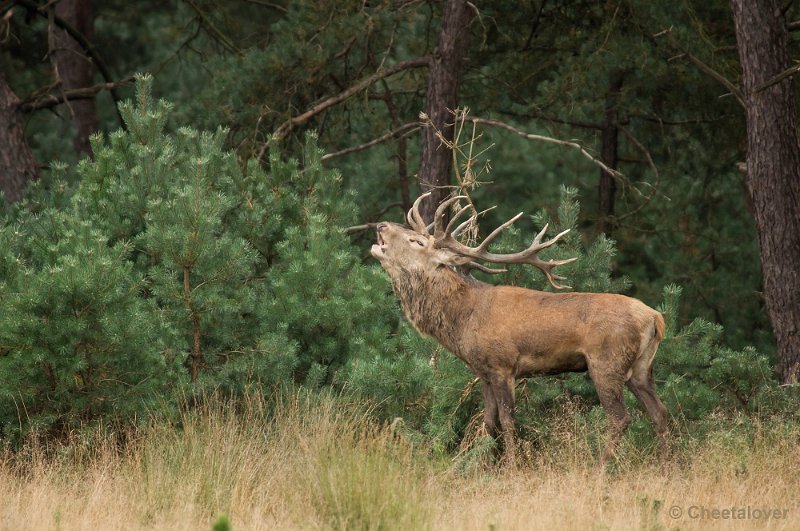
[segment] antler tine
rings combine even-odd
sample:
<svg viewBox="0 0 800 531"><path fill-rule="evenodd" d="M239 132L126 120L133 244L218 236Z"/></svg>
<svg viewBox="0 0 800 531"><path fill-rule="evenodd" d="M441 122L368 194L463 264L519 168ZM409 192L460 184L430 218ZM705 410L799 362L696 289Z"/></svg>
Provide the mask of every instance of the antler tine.
<svg viewBox="0 0 800 531"><path fill-rule="evenodd" d="M450 227L452 227L454 222L465 212L470 209L468 205L463 207L459 207L458 211L450 217L450 222L444 230L444 234L450 234ZM436 227L436 220L433 220L428 226L428 233L431 229ZM441 237L438 232L434 231L434 237ZM440 219L444 216L440 213L437 217ZM454 232L452 236L458 236L458 232ZM468 222L460 224L461 230L465 230L461 226Z"/></svg>
<svg viewBox="0 0 800 531"><path fill-rule="evenodd" d="M491 241L505 229L517 221L523 214L522 211L515 216L510 219L498 227L487 236L479 246L476 250L482 251L486 249Z"/></svg>
<svg viewBox="0 0 800 531"><path fill-rule="evenodd" d="M412 207L407 214L407 220L412 229L421 234L428 235L430 234L419 211L419 207L423 199L430 196L432 192L429 191L419 196L414 202Z"/></svg>
<svg viewBox="0 0 800 531"><path fill-rule="evenodd" d="M532 246L540 246L537 248L542 249L546 248L557 242L561 237L570 232L570 228L563 231L550 240L546 241L544 244L540 244L542 238L546 232L550 224L546 224L543 228L536 236L533 241Z"/></svg>
<svg viewBox="0 0 800 531"><path fill-rule="evenodd" d="M471 216L465 221L463 223L459 224L455 231L451 232L453 226L460 217L471 208L470 204L462 207L460 205L458 211L453 214L447 226L444 230L444 232L439 236L443 237L448 234L451 234L455 237L468 226L473 219L475 219L475 215Z"/></svg>
<svg viewBox="0 0 800 531"><path fill-rule="evenodd" d="M563 260L552 260L544 261L537 257L538 252L551 246L571 230L566 229L551 239L542 243L541 241L550 224L545 224L542 230L537 234L529 248L521 253L517 253L520 259L513 262L522 263L527 263L540 269L546 276L551 285L557 289L570 289L571 286L559 284L556 280L566 280L566 277L552 273L553 268L571 263L577 260L577 257Z"/></svg>
<svg viewBox="0 0 800 531"><path fill-rule="evenodd" d="M459 236L463 230L465 230L468 226L476 221L478 217L479 217L496 208L498 206L494 205L480 212L477 212L468 218L465 222L461 223L456 229L452 231L452 235L454 238ZM450 224L452 224L454 220L460 216L462 212L458 212L454 217ZM449 224L445 232L448 233L450 232L450 226ZM464 206L465 210L469 207L465 207ZM503 271L498 270L498 272L502 272Z"/></svg>
<svg viewBox="0 0 800 531"><path fill-rule="evenodd" d="M463 222L451 233L454 238L458 237L461 233L464 230L472 223L474 223L477 218L477 214L473 214L473 215ZM457 216L456 215L448 226L445 232L448 233L451 225L453 221Z"/></svg>
<svg viewBox="0 0 800 531"><path fill-rule="evenodd" d="M571 286L559 284L556 280L566 280L566 277L554 274L551 270L555 267L573 262L577 260L577 256L566 260L550 260L545 262L536 258L536 262L528 262L539 268L546 276L548 280L555 289L570 289Z"/></svg>
<svg viewBox="0 0 800 531"><path fill-rule="evenodd" d="M466 199L466 196L460 195L451 197L442 202L437 208L434 217L434 238L438 240L445 236L447 234L446 230L442 228L442 219L447 208L454 203L462 199ZM456 216L460 215L464 209L462 208L457 212Z"/></svg>
<svg viewBox="0 0 800 531"><path fill-rule="evenodd" d="M476 269L489 274L497 274L507 272L507 269L504 268L500 269L490 268L483 265L474 261L470 261L472 262L467 263L464 267L468 269Z"/></svg>

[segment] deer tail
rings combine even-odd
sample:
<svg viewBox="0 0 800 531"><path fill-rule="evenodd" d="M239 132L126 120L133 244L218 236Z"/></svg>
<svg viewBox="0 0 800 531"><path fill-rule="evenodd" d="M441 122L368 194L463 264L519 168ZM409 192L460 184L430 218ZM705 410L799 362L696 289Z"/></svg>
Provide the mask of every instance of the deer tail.
<svg viewBox="0 0 800 531"><path fill-rule="evenodd" d="M654 339L659 342L662 340L665 334L665 321L661 313L657 312L654 321L654 325L655 329L654 334Z"/></svg>

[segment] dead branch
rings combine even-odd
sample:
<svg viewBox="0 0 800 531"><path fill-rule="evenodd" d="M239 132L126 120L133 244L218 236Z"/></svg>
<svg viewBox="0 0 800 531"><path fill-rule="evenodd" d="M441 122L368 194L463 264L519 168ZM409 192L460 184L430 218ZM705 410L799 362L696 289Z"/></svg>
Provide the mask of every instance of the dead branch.
<svg viewBox="0 0 800 531"><path fill-rule="evenodd" d="M682 47L672 35L671 27L654 35L654 37L664 37L669 45L669 46L681 53L678 57L684 57L701 71L717 81L727 89L737 100L742 107L745 107L745 101L744 96L740 88L734 83Z"/></svg>
<svg viewBox="0 0 800 531"><path fill-rule="evenodd" d="M787 69L782 72L771 79L767 81L760 84L753 89L753 93L756 94L761 92L774 85L779 83L785 79L792 76L800 71L800 63Z"/></svg>
<svg viewBox="0 0 800 531"><path fill-rule="evenodd" d="M52 14L52 22L68 33L81 47L91 58L96 66L98 71L107 83L116 83L108 68L105 62L90 42L86 39L84 35L63 19L57 15ZM50 18L47 8L51 4L39 5L34 0L14 0L14 3L23 7L34 13L45 18ZM118 108L118 104L121 99L115 88L111 88L109 91L115 103L114 107L121 125L125 127L124 122Z"/></svg>
<svg viewBox="0 0 800 531"><path fill-rule="evenodd" d="M643 198L643 202L636 208L616 218L617 222L634 215L645 208L652 200L658 191L660 180L660 174L656 164L655 164L649 151L632 133L625 128L620 126L619 129L644 155L648 165L655 176L655 183L651 186L651 193L645 196L634 187L630 186Z"/></svg>
<svg viewBox="0 0 800 531"><path fill-rule="evenodd" d="M261 160L269 144L274 140L280 140L286 137L293 129L306 123L317 115L334 106L347 100L380 80L400 72L411 69L430 66L430 56L419 58L405 61L380 70L354 84L347 89L316 104L312 108L297 116L290 118L281 124L272 135L272 140L264 143L259 152L257 159Z"/></svg>
<svg viewBox="0 0 800 531"><path fill-rule="evenodd" d="M20 103L20 109L25 112L28 112L52 107L69 101L83 99L91 99L99 92L112 89L130 84L133 78L129 78L118 82L110 83L100 83L92 86L68 90L63 90L57 95L51 93L34 95Z"/></svg>
<svg viewBox="0 0 800 531"><path fill-rule="evenodd" d="M200 20L200 24L205 27L209 34L225 48L236 55L243 56L244 54L241 49L240 49L220 30L216 26L207 14L206 14L191 0L184 0L195 12Z"/></svg>
<svg viewBox="0 0 800 531"><path fill-rule="evenodd" d="M565 119L536 110L531 112L522 113L518 113L506 110L507 111L500 111L500 115L508 116L513 118L530 120L528 119L542 120L556 124L564 125L575 128L595 130L599 131L603 128L602 124L590 122L571 120Z"/></svg>
<svg viewBox="0 0 800 531"><path fill-rule="evenodd" d="M272 2L270 2L259 0L245 0L245 2L273 9L286 13L288 12L288 9L285 7Z"/></svg>
<svg viewBox="0 0 800 531"><path fill-rule="evenodd" d="M355 233L364 231L374 229L377 223L372 222L363 224L349 227L345 228L345 233L349 235Z"/></svg>
<svg viewBox="0 0 800 531"><path fill-rule="evenodd" d="M466 116L465 120L480 124L504 129L513 133L525 139L544 142L572 148L577 150L586 158L594 163L613 176L620 178L624 178L624 174L608 166L592 155L579 143L572 141L563 140L541 135L524 132L506 123L497 120Z"/></svg>
<svg viewBox="0 0 800 531"><path fill-rule="evenodd" d="M388 140L402 137L415 131L420 128L420 124L416 122L411 122L403 125L381 136L362 144L356 146L352 146L336 152L324 154L321 158L323 161L361 151L369 148Z"/></svg>

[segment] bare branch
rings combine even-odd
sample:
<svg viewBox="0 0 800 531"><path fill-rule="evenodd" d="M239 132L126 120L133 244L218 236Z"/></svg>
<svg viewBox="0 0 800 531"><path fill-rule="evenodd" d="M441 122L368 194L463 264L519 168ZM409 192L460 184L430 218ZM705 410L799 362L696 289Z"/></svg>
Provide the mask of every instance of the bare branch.
<svg viewBox="0 0 800 531"><path fill-rule="evenodd" d="M541 135L524 132L506 123L497 120L466 116L464 119L476 123L504 129L529 140L539 141L569 147L578 150L583 156L591 161L613 176L620 178L624 178L624 174L608 166L585 150L583 146L576 142L563 140Z"/></svg>
<svg viewBox="0 0 800 531"><path fill-rule="evenodd" d="M57 15L53 14L52 21L68 33L83 49L92 59L98 70L107 83L113 84L115 81L108 68L105 62L84 35L63 19ZM41 6L32 0L14 0L15 4L22 6L35 13L45 18L49 17L46 9L49 3ZM115 108L119 121L123 128L125 127L124 122L118 108L118 104L121 99L115 88L110 88L109 91L115 103Z"/></svg>
<svg viewBox="0 0 800 531"><path fill-rule="evenodd" d="M286 13L288 12L287 8L278 4L261 0L245 0L246 3L250 3L261 6L270 8Z"/></svg>
<svg viewBox="0 0 800 531"><path fill-rule="evenodd" d="M377 224L376 222L368 222L363 224L345 228L345 233L349 235L358 232L370 229L374 229ZM377 212L370 215L369 218L374 219L379 218L385 214L385 213L394 208L400 208L404 210L404 205L400 202L396 202L388 204Z"/></svg>
<svg viewBox="0 0 800 531"><path fill-rule="evenodd" d="M741 89L734 83L682 47L672 35L671 27L654 35L654 37L664 36L670 46L681 53L680 57L684 57L701 71L714 79L724 86L737 100L742 107L745 107L745 100Z"/></svg>
<svg viewBox="0 0 800 531"><path fill-rule="evenodd" d="M542 120L557 124L565 125L576 128L596 130L599 131L603 128L602 124L596 123L564 119L543 112L538 110L531 111L524 113L519 113L506 110L498 113L502 115L520 119L531 119Z"/></svg>
<svg viewBox="0 0 800 531"><path fill-rule="evenodd" d="M636 208L620 216L616 217L617 222L634 215L645 208L652 200L658 191L658 187L660 182L660 174L656 165L653 160L649 150L629 131L623 127L618 128L644 155L651 170L655 177L655 184L651 185L651 194L644 196L636 190L645 200ZM635 191L635 187L631 186Z"/></svg>
<svg viewBox="0 0 800 531"><path fill-rule="evenodd" d="M370 222L363 224L349 227L345 228L345 233L349 235L355 233L373 229L374 229L378 223Z"/></svg>
<svg viewBox="0 0 800 531"><path fill-rule="evenodd" d="M20 103L20 109L26 112L38 110L55 106L72 100L89 99L93 98L98 92L105 90L109 90L130 84L133 78L129 78L119 82L111 83L100 83L93 86L61 91L59 95L47 94L34 95Z"/></svg>
<svg viewBox="0 0 800 531"><path fill-rule="evenodd" d="M281 140L295 128L304 124L317 115L336 105L345 101L380 80L403 71L416 68L428 67L430 63L430 57L426 56L419 58L405 61L380 70L356 83L345 90L318 103L306 112L287 120L276 129L272 136L272 140ZM262 158L270 142L266 142L258 153L258 160Z"/></svg>
<svg viewBox="0 0 800 531"><path fill-rule="evenodd" d="M421 126L416 122L412 122L403 125L379 137L362 144L356 146L352 146L336 152L324 154L321 158L322 161L342 156L367 149L388 140L402 137L415 131Z"/></svg>
<svg viewBox="0 0 800 531"><path fill-rule="evenodd" d="M799 63L785 70L771 79L767 81L762 83L754 88L753 91L754 94L761 92L772 86L797 73L800 72L800 63Z"/></svg>
<svg viewBox="0 0 800 531"><path fill-rule="evenodd" d="M201 25L222 45L231 52L242 57L244 55L241 49L240 49L220 30L216 26L210 18L191 0L184 0L195 12L199 17Z"/></svg>

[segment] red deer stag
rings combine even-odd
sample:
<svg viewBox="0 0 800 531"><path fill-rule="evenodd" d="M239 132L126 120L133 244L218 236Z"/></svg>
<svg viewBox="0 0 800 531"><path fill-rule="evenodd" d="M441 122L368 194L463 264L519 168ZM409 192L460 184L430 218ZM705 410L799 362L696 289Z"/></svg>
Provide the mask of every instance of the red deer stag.
<svg viewBox="0 0 800 531"><path fill-rule="evenodd" d="M419 212L419 204L429 193L417 198L407 217L411 230L395 223L383 222L376 224L377 244L372 246L371 253L390 276L394 290L408 319L420 333L433 337L464 362L482 382L484 401L484 421L487 432L494 438L501 432L507 461L515 460L514 395L515 379L531 376L588 371L609 419L610 436L599 463L601 469L614 454L617 444L630 421L624 402L623 387L625 383L643 406L656 427L662 459L667 455L667 410L655 392L652 365L657 348L664 335L665 325L662 315L638 300L623 295L595 293L551 293L504 285L498 286L483 283L460 271L466 266L491 273L505 271L484 266L474 260L503 264L531 264L542 270L554 288L564 289L557 281L565 278L552 273L553 268L576 260L544 261L536 254L557 242L567 230L542 243L547 226L537 235L528 249L514 254L494 254L486 247L502 231L520 218L521 213L497 228L475 247L462 244L456 238L470 220L453 229L455 222L468 208L459 208L447 225L443 227L445 210L464 197L452 197L438 206L432 226L426 226Z"/></svg>

